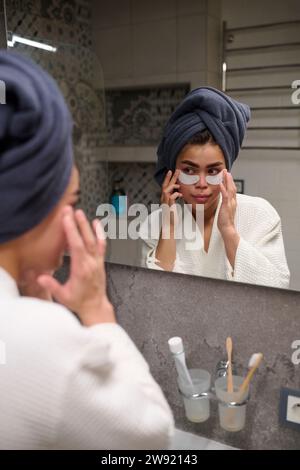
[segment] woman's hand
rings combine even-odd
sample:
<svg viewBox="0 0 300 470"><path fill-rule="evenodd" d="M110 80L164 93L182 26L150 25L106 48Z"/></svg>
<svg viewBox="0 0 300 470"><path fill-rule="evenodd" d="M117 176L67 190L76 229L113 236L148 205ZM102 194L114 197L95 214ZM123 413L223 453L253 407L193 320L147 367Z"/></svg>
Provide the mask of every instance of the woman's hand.
<svg viewBox="0 0 300 470"><path fill-rule="evenodd" d="M168 271L172 271L176 257L176 249L175 230L178 220L177 208L175 202L178 197L182 197L182 194L175 190L181 186L177 182L180 170L176 169L173 175L171 170L168 171L164 179L162 186L161 202L162 210L162 226L159 240L155 251L156 255L156 259L155 264L156 264L163 269Z"/></svg>
<svg viewBox="0 0 300 470"><path fill-rule="evenodd" d="M223 170L223 183L220 183L220 187L222 195L222 202L219 213L218 218L218 228L220 232L223 236L235 230L235 226L234 221L236 210L237 205L236 196L236 188L231 174L226 171L228 170Z"/></svg>
<svg viewBox="0 0 300 470"><path fill-rule="evenodd" d="M38 277L37 282L45 289L60 303L77 314L84 325L88 326L99 323L108 322L115 322L114 310L107 297L106 290L106 277L104 264L106 247L106 242L101 223L98 219L93 221L93 231L82 209L74 211L70 206L66 207L63 219L64 228L71 258L70 275L66 283L62 285L50 275L42 275Z"/></svg>
<svg viewBox="0 0 300 470"><path fill-rule="evenodd" d="M224 180L224 185L222 182L220 185L222 196L222 202L218 217L218 227L223 239L227 257L234 271L235 260L236 254L240 239L240 237L235 227L234 220L237 206L236 193L236 187L233 180L232 175L225 170L223 170Z"/></svg>
<svg viewBox="0 0 300 470"><path fill-rule="evenodd" d="M182 197L182 193L174 190L180 187L180 184L176 183L180 173L180 169L176 169L173 175L171 170L168 171L163 182L162 187L162 191L160 203L165 205L163 208L163 213L169 221L169 214L166 210L166 206L170 207L169 208L170 216L170 223L173 228L177 223L178 219L175 201L178 198Z"/></svg>
<svg viewBox="0 0 300 470"><path fill-rule="evenodd" d="M44 300L51 301L53 300L51 294L49 290L41 286L37 281L37 278L42 274L36 272L32 268L22 273L21 277L21 281L19 282L18 287L22 296L33 297ZM52 276L54 272L42 273L47 275Z"/></svg>

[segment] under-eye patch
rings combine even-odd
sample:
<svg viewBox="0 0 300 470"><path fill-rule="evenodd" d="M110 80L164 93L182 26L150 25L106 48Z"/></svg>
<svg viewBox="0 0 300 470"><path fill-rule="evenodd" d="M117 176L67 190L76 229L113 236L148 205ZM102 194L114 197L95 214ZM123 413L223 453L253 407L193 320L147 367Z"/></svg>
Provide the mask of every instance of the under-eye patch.
<svg viewBox="0 0 300 470"><path fill-rule="evenodd" d="M187 185L191 185L197 183L199 180L199 176L197 175L190 175L183 173L185 172L180 171L179 177L178 178L181 183Z"/></svg>
<svg viewBox="0 0 300 470"><path fill-rule="evenodd" d="M195 184L199 181L200 177L197 175L189 175L184 173L181 170L178 178L181 183L186 185L190 185ZM206 178L207 183L212 185L216 185L220 184L223 180L223 173L222 171L215 175L207 175Z"/></svg>
<svg viewBox="0 0 300 470"><path fill-rule="evenodd" d="M216 175L207 175L206 178L207 183L213 185L217 185L223 182L223 171L221 171Z"/></svg>

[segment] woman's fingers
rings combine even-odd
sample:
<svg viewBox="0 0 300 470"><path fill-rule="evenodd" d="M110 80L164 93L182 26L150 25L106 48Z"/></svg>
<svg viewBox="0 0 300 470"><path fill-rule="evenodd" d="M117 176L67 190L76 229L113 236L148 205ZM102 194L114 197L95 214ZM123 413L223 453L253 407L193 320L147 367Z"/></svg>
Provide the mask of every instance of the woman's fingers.
<svg viewBox="0 0 300 470"><path fill-rule="evenodd" d="M227 169L223 170L223 178L222 183L224 188L227 189L227 170L225 170Z"/></svg>
<svg viewBox="0 0 300 470"><path fill-rule="evenodd" d="M224 172L224 178L223 184L225 187L227 191L234 192L236 191L236 187L234 183L232 175L227 170L223 170Z"/></svg>
<svg viewBox="0 0 300 470"><path fill-rule="evenodd" d="M175 190L180 188L180 184L177 183L177 181L180 171L179 169L176 169L172 177L172 173L173 172L169 171L165 180L166 183L163 187L161 199L161 203L165 204L169 207L169 211L171 208L171 224L175 224L177 220L177 216L173 215L174 207L174 202L178 197L182 197L182 193Z"/></svg>
<svg viewBox="0 0 300 470"><path fill-rule="evenodd" d="M224 185L224 183L220 183L220 188L222 195L222 203L224 203L228 201L228 193Z"/></svg>
<svg viewBox="0 0 300 470"><path fill-rule="evenodd" d="M38 276L36 282L37 280L38 285L42 287L44 289L49 292L49 293L54 299L63 304L64 304L65 300L65 294L64 296L65 291L64 287L55 279L52 276L45 274Z"/></svg>
<svg viewBox="0 0 300 470"><path fill-rule="evenodd" d="M68 245L70 252L71 255L75 253L82 252L84 249L84 244L79 232L74 216L74 212L70 213L67 213L63 218L63 224L67 240Z"/></svg>
<svg viewBox="0 0 300 470"><path fill-rule="evenodd" d="M176 183L178 177L180 172L181 171L177 168L174 172L172 176L172 170L169 170L166 175L162 185L162 188L165 188L170 184Z"/></svg>
<svg viewBox="0 0 300 470"><path fill-rule="evenodd" d="M165 189L165 193L170 193L175 189L180 187L180 185L175 183L170 184L172 183L170 183L168 187Z"/></svg>
<svg viewBox="0 0 300 470"><path fill-rule="evenodd" d="M100 246L100 253L105 252L106 244L104 232L100 221L96 219L94 222L100 225L94 225L94 231L92 228L86 216L82 210L79 209L70 214L67 210L64 219L64 224L67 240L71 255L77 252L83 252L84 248L89 254L94 255L100 254L99 251Z"/></svg>
<svg viewBox="0 0 300 470"><path fill-rule="evenodd" d="M170 169L167 173L164 180L162 185L162 189L166 189L169 185L175 184L179 175L180 171L178 168L173 174L173 176L172 177L172 172Z"/></svg>
<svg viewBox="0 0 300 470"><path fill-rule="evenodd" d="M99 255L104 258L106 250L106 239L104 231L102 225L101 221L98 219L94 219L92 223L95 234L96 234L98 251Z"/></svg>
<svg viewBox="0 0 300 470"><path fill-rule="evenodd" d="M180 186L181 185L177 183L177 181L180 171L180 169L176 169L172 177L169 182L168 186L165 188L165 192L167 193L171 193L175 188L179 188Z"/></svg>
<svg viewBox="0 0 300 470"><path fill-rule="evenodd" d="M224 179L223 183L220 184L220 187L224 201L229 201L236 200L236 187L233 180L232 175L226 170L224 170Z"/></svg>
<svg viewBox="0 0 300 470"><path fill-rule="evenodd" d="M170 182L171 184L175 184L178 178L180 173L180 169L176 169L172 177Z"/></svg>
<svg viewBox="0 0 300 470"><path fill-rule="evenodd" d="M174 192L170 197L169 200L173 201L174 202L177 198L182 196L182 193L178 192Z"/></svg>
<svg viewBox="0 0 300 470"><path fill-rule="evenodd" d="M232 197L235 197L236 193L236 188L232 175L230 173L226 172L227 182L227 189L230 193Z"/></svg>
<svg viewBox="0 0 300 470"><path fill-rule="evenodd" d="M82 210L80 209L79 209L75 211L75 219L77 223L82 239L87 250L90 254L96 254L97 248L97 244L95 235L86 216Z"/></svg>
<svg viewBox="0 0 300 470"><path fill-rule="evenodd" d="M172 171L170 170L169 170L166 175L165 177L162 185L162 189L166 188L168 185L170 181L172 175Z"/></svg>

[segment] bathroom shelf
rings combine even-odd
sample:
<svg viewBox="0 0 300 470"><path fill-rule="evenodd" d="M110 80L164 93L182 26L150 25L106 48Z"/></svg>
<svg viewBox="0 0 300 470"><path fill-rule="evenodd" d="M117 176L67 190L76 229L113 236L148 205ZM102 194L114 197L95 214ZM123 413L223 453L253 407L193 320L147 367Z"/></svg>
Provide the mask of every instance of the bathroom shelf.
<svg viewBox="0 0 300 470"><path fill-rule="evenodd" d="M300 20L293 20L289 21L286 21L270 23L255 25L251 25L238 27L230 28L226 29L226 32L235 32L240 31L253 30L269 28L277 27L294 25L299 24L300 26Z"/></svg>
<svg viewBox="0 0 300 470"><path fill-rule="evenodd" d="M226 73L231 73L247 71L264 70L274 69L287 68L295 68L299 67L300 70L300 63L294 63L292 64L278 64L261 66L241 67L237 67L228 69Z"/></svg>
<svg viewBox="0 0 300 470"><path fill-rule="evenodd" d="M268 90L283 89L291 91L293 91L290 86L284 85L278 85L274 86L258 87L251 87L233 88L229 88L225 91L228 92L232 92L243 91L241 92L248 91L261 91Z"/></svg>
<svg viewBox="0 0 300 470"><path fill-rule="evenodd" d="M298 47L300 46L300 42L295 42L293 43L277 43L265 45L255 46L251 46L234 48L230 48L226 49L227 53L244 51L250 51L261 50L278 48L285 47Z"/></svg>
<svg viewBox="0 0 300 470"><path fill-rule="evenodd" d="M274 126L253 126L247 128L247 131L252 130L256 130L254 131L261 130L300 130L300 128L299 126L295 127L297 126L278 127Z"/></svg>
<svg viewBox="0 0 300 470"><path fill-rule="evenodd" d="M284 147L266 146L243 146L242 149L245 150L290 150L294 151L295 150L299 151L300 149L300 147Z"/></svg>
<svg viewBox="0 0 300 470"><path fill-rule="evenodd" d="M294 105L295 106L285 106L279 107L269 106L255 107L251 107L251 111L269 110L291 110L300 112L298 107Z"/></svg>

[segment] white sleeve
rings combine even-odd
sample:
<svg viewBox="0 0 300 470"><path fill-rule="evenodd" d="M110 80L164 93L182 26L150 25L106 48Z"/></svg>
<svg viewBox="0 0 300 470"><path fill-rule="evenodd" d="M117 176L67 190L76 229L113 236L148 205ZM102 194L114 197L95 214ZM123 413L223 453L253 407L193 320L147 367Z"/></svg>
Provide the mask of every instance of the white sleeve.
<svg viewBox="0 0 300 470"><path fill-rule="evenodd" d="M141 225L139 232L139 234L142 244L142 262L143 266L152 269L161 270L165 270L155 263L158 261L156 257L156 248L158 244L160 236L161 226L161 208L159 210L152 212L144 221ZM151 229L153 238L150 237Z"/></svg>
<svg viewBox="0 0 300 470"><path fill-rule="evenodd" d="M147 268L160 270L164 271L164 269L157 264L155 264L159 261L156 257L156 250L158 242L157 241L148 239L147 241L143 240L142 243L142 257L144 261L144 263Z"/></svg>
<svg viewBox="0 0 300 470"><path fill-rule="evenodd" d="M227 268L226 275L227 279L248 283L284 288L289 288L290 275L285 254L280 217L271 205L272 210L259 212L256 222L255 230L253 231L254 235L251 240L247 240L241 236L235 257L234 270L226 257L226 264Z"/></svg>
<svg viewBox="0 0 300 470"><path fill-rule="evenodd" d="M61 417L58 430L57 448L68 449L164 449L168 447L173 436L174 428L173 416L168 404L160 388L151 375L148 365L127 334L119 325L107 323L90 327L88 332L90 336L88 343L77 361L72 374L68 379L61 407Z"/></svg>

